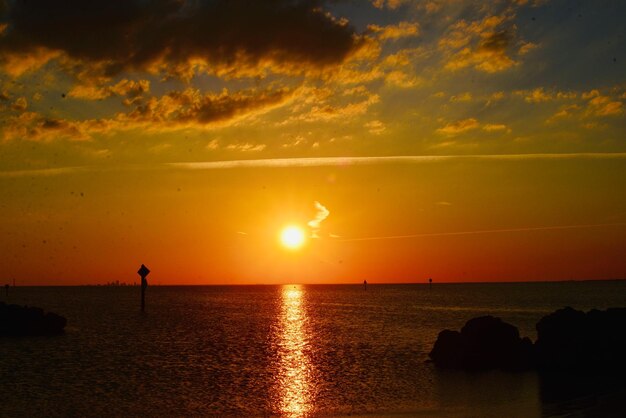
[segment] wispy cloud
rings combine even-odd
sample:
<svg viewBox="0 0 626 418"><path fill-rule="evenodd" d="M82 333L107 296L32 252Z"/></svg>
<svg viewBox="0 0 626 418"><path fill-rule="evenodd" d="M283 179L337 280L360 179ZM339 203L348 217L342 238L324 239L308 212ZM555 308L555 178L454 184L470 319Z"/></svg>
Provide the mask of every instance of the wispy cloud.
<svg viewBox="0 0 626 418"><path fill-rule="evenodd" d="M25 177L38 177L53 176L65 174L70 174L78 172L89 171L91 167L62 167L58 168L36 169L22 170L0 171L0 178Z"/></svg>
<svg viewBox="0 0 626 418"><path fill-rule="evenodd" d="M308 226L312 229L311 238L319 238L318 234L317 234L321 226L321 223L329 216L330 212L327 208L317 201L315 201L314 204L317 211L314 219L308 222Z"/></svg>
<svg viewBox="0 0 626 418"><path fill-rule="evenodd" d="M168 166L184 169L221 169L267 167L267 168L333 166L370 165L401 163L413 164L454 160L542 160L597 159L619 159L626 158L626 153L565 153L563 154L521 154L477 155L443 155L401 156L357 157L335 157L301 158L263 159L198 162L190 162L168 163Z"/></svg>
<svg viewBox="0 0 626 418"><path fill-rule="evenodd" d="M501 161L536 160L617 159L626 159L626 153L564 153L560 154L505 154L483 155L425 155L362 157L331 157L260 159L193 162L184 162L166 163L154 165L130 165L112 166L105 168L101 166L82 166L39 169L8 170L0 171L0 178L30 176L49 176L75 173L80 172L170 169L201 170L247 168L269 168L351 166L397 164L412 164L441 162L457 160L478 161L486 160Z"/></svg>
<svg viewBox="0 0 626 418"><path fill-rule="evenodd" d="M448 232L412 234L406 235L378 236L374 237L346 238L339 240L348 242L357 241L368 241L387 240L404 239L428 237L454 236L473 235L504 233L543 231L559 230L582 229L621 226L626 226L626 223L602 223L598 224L570 225L517 228L483 230Z"/></svg>

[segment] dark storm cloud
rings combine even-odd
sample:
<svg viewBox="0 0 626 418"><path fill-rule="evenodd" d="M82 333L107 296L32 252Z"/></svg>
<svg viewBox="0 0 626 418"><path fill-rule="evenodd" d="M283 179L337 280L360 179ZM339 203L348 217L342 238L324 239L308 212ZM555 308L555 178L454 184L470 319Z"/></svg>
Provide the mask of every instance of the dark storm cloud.
<svg viewBox="0 0 626 418"><path fill-rule="evenodd" d="M291 97L291 92L285 90L273 91L242 91L234 93L224 92L217 94L201 94L198 90L188 89L181 92L172 92L160 98L151 98L124 117L125 124L131 122L135 124L146 122L170 127L191 124L198 126L207 125L217 122L232 121L238 117L259 111L263 111L274 106L279 106Z"/></svg>
<svg viewBox="0 0 626 418"><path fill-rule="evenodd" d="M12 54L33 54L40 50L60 51L71 59L88 64L98 64L105 74L112 75L125 70L166 69L170 67L179 72L192 61L200 61L211 67L255 66L261 62L275 66L320 68L341 62L358 47L359 42L350 26L333 18L321 9L322 2L314 0L186 0L21 0L8 2L0 10L5 28L0 38L0 56L7 62L6 57Z"/></svg>
<svg viewBox="0 0 626 418"><path fill-rule="evenodd" d="M196 89L190 88L183 91L173 91L159 98L153 97L134 103L128 103L134 108L127 113L117 113L113 118L79 120L55 118L34 112L24 112L28 104L24 98L17 99L13 106L23 106L20 112L5 118L3 129L0 133L0 141L25 140L45 142L58 139L89 140L95 135L137 129L154 132L162 132L187 128L195 128L199 129L220 126L228 126L248 116L260 114L283 105L293 98L295 92L286 89L274 90L246 90L237 92L203 93Z"/></svg>

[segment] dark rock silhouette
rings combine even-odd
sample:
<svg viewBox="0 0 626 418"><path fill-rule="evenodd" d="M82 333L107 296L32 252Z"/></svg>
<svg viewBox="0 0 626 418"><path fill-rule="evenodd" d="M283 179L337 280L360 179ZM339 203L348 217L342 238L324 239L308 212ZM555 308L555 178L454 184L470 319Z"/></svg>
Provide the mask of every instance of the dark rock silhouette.
<svg viewBox="0 0 626 418"><path fill-rule="evenodd" d="M626 370L626 308L611 308L604 311L592 310L587 313L567 307L543 317L536 325L538 336L535 346L538 369L546 371L556 371L603 372L607 370Z"/></svg>
<svg viewBox="0 0 626 418"><path fill-rule="evenodd" d="M577 374L599 374L610 372L626 371L626 308L612 308L605 311L593 310L587 313L567 307L543 317L536 326L539 337L534 345L528 338L520 338L517 328L497 318L490 316L474 318L467 322L460 332L445 330L440 333L429 356L438 367L471 370L482 370L497 369L519 371L534 368L545 374L566 372Z"/></svg>
<svg viewBox="0 0 626 418"><path fill-rule="evenodd" d="M533 355L532 342L527 338L520 338L518 329L512 325L492 316L484 316L469 320L460 332L447 330L441 331L430 355L436 365L446 368L453 368L469 370L485 370L492 369L515 370L524 370L532 367L532 359Z"/></svg>
<svg viewBox="0 0 626 418"><path fill-rule="evenodd" d="M0 337L5 336L49 336L63 333L66 322L66 318L51 312L44 313L43 309L34 307L10 305L0 302Z"/></svg>

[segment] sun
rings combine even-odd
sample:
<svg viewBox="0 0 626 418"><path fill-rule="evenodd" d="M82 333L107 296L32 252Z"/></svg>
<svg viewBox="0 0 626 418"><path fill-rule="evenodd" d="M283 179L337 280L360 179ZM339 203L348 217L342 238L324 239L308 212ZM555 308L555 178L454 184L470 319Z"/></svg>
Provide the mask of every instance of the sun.
<svg viewBox="0 0 626 418"><path fill-rule="evenodd" d="M305 234L302 228L295 226L287 226L281 231L280 236L280 240L282 245L287 248L294 250L300 248L304 244L305 238Z"/></svg>

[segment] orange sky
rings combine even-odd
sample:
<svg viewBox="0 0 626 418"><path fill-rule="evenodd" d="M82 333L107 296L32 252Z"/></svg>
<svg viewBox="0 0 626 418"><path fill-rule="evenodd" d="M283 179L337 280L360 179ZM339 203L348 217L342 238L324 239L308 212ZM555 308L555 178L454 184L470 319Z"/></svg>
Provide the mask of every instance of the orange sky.
<svg viewBox="0 0 626 418"><path fill-rule="evenodd" d="M121 170L79 170L63 173L0 177L7 200L2 204L3 274L25 284L78 284L136 280L135 268L144 262L152 271L150 278L157 283L269 283L298 282L321 283L423 281L432 276L436 281L602 279L622 277L626 268L623 251L626 247L626 195L620 192L626 173L625 156L552 158L534 155L520 160L468 158L421 162L335 165L333 159L315 167L199 169L163 167L159 169L134 167ZM284 226L293 224L302 227L309 237L301 250L289 251L280 244L279 233ZM307 224L320 212L317 201L329 212L315 232Z"/></svg>
<svg viewBox="0 0 626 418"><path fill-rule="evenodd" d="M565 0L483 2L438 0L302 1L245 2L236 0L207 2L94 0L86 2L0 2L0 281L28 284L88 284L137 280L136 270L142 262L152 270L151 283L326 283L391 282L547 280L624 278L626 274L626 142L624 102L626 95L623 21L626 6L619 2L573 4ZM277 240L282 228L295 223L308 237L303 248L290 252Z"/></svg>

